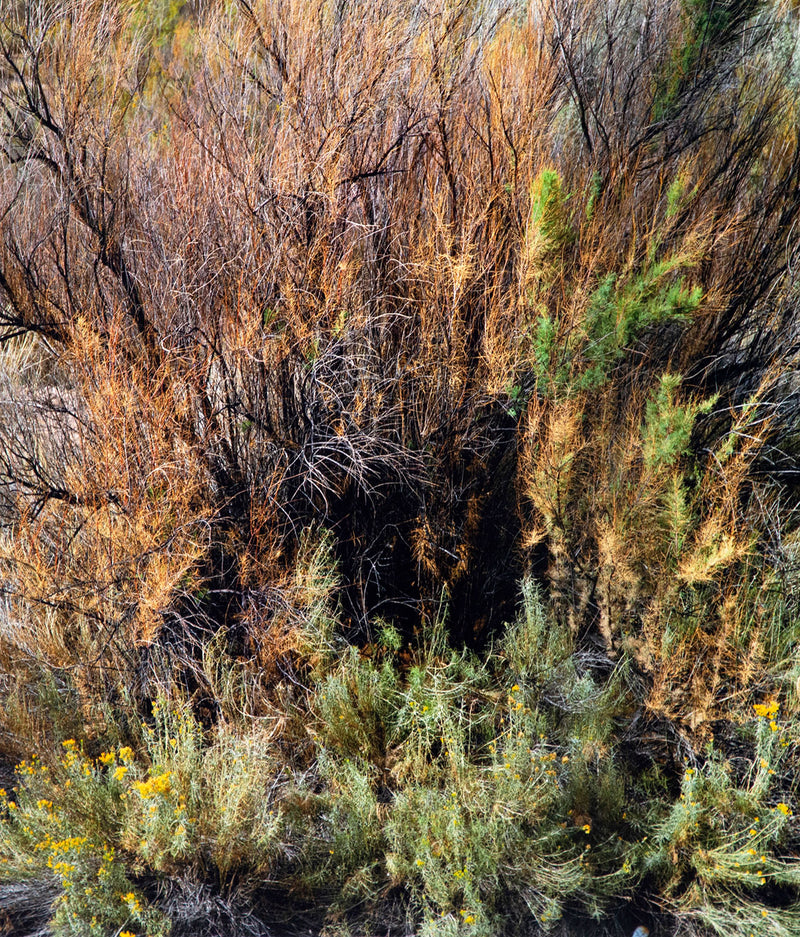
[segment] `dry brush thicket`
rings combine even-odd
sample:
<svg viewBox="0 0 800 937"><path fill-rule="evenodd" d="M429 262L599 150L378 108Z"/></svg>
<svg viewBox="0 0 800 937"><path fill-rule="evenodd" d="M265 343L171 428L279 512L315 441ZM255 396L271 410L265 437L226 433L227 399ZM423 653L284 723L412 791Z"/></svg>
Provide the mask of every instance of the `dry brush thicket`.
<svg viewBox="0 0 800 937"><path fill-rule="evenodd" d="M3 829L9 914L41 920L28 891L49 907L57 933L226 932L259 933L275 895L330 906L329 932L381 921L434 933L536 933L592 918L599 929L647 919L681 934L797 933L800 832L793 821L800 681L797 653L798 257L800 142L795 4L698 0L483 2L479 0L291 0L184 3L20 0L0 18L0 655L0 743L7 765L24 758Z"/></svg>

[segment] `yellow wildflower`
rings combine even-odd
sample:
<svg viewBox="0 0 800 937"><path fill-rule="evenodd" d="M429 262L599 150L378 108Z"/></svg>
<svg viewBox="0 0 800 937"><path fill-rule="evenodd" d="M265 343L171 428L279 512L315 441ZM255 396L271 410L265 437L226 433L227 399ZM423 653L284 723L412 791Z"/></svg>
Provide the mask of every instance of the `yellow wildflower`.
<svg viewBox="0 0 800 937"><path fill-rule="evenodd" d="M140 911L141 907L140 903L134 892L131 891L125 894L121 894L120 896L122 903L127 905L130 910L134 913Z"/></svg>
<svg viewBox="0 0 800 937"><path fill-rule="evenodd" d="M158 794L165 795L171 792L171 780L172 772L168 771L160 775L150 778L145 782L134 782L134 786L144 800Z"/></svg>

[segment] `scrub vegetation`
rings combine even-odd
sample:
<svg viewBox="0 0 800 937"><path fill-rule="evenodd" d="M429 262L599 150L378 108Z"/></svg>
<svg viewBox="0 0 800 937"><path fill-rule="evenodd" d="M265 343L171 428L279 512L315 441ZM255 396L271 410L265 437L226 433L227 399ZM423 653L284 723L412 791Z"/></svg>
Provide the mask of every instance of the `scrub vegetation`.
<svg viewBox="0 0 800 937"><path fill-rule="evenodd" d="M793 937L800 932L800 377L800 132L797 4L767 0L232 0L9 0L0 13L0 924L18 934L228 937L311 930L326 937L624 935L645 924L654 937Z"/></svg>

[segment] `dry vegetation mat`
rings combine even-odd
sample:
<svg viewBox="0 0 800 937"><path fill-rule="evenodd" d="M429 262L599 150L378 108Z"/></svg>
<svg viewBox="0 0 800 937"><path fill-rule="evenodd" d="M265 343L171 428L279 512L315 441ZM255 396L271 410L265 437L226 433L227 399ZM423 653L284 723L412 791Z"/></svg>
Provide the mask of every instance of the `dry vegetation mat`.
<svg viewBox="0 0 800 937"><path fill-rule="evenodd" d="M800 377L800 114L797 4L785 0L102 0L4 0L0 17L0 782L0 928L10 933L119 937L237 937L304 932L455 937L624 936L645 925L654 937L796 937L800 932Z"/></svg>

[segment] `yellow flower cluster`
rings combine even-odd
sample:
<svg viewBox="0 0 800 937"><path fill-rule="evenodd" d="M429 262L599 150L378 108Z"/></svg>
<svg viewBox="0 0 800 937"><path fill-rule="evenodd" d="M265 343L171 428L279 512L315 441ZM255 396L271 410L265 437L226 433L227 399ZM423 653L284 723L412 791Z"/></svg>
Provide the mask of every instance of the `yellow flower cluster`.
<svg viewBox="0 0 800 937"><path fill-rule="evenodd" d="M35 849L48 849L52 856L56 856L73 852L79 852L87 841L87 837L78 837L80 836L69 837L59 841L55 841L48 832L45 839L36 845Z"/></svg>
<svg viewBox="0 0 800 937"><path fill-rule="evenodd" d="M87 841L87 837L70 837L56 842L48 833L44 840L36 844L35 849L39 850L46 849L50 852L46 864L55 874L61 876L63 887L68 887L71 883L69 877L76 867L74 863L67 861L66 857L70 853L74 854L80 852Z"/></svg>
<svg viewBox="0 0 800 937"><path fill-rule="evenodd" d="M762 718L771 718L775 716L779 709L779 704L775 699L770 702L765 704L754 704L753 708L756 715Z"/></svg>
<svg viewBox="0 0 800 937"><path fill-rule="evenodd" d="M511 689L508 696L508 702L515 712L523 708L523 704L520 700L516 698L514 694L519 692L520 688L518 684L514 684Z"/></svg>
<svg viewBox="0 0 800 937"><path fill-rule="evenodd" d="M132 891L125 894L121 894L120 897L121 901L134 913L138 913L141 909L141 905L139 900Z"/></svg>
<svg viewBox="0 0 800 937"><path fill-rule="evenodd" d="M66 753L62 760L62 765L68 769L81 759L77 742L73 739L69 739L62 742L62 746L65 750Z"/></svg>
<svg viewBox="0 0 800 937"><path fill-rule="evenodd" d="M155 796L160 795L164 796L170 793L172 789L171 782L172 772L168 771L160 775L153 777L144 782L134 782L134 786L143 799L148 799Z"/></svg>
<svg viewBox="0 0 800 937"><path fill-rule="evenodd" d="M30 762L24 761L24 760L16 766L15 770L18 775L35 775L37 772L46 773L47 770L45 766L42 766L38 759L38 755L33 755Z"/></svg>
<svg viewBox="0 0 800 937"><path fill-rule="evenodd" d="M65 888L69 887L71 883L69 876L76 868L74 864L63 861L54 862L51 856L47 863L48 867L57 875L61 876L62 882L62 886Z"/></svg>
<svg viewBox="0 0 800 937"><path fill-rule="evenodd" d="M103 848L103 859L97 873L97 876L99 880L107 878L111 875L112 868L111 868L115 858L115 851L114 847L106 845Z"/></svg>

